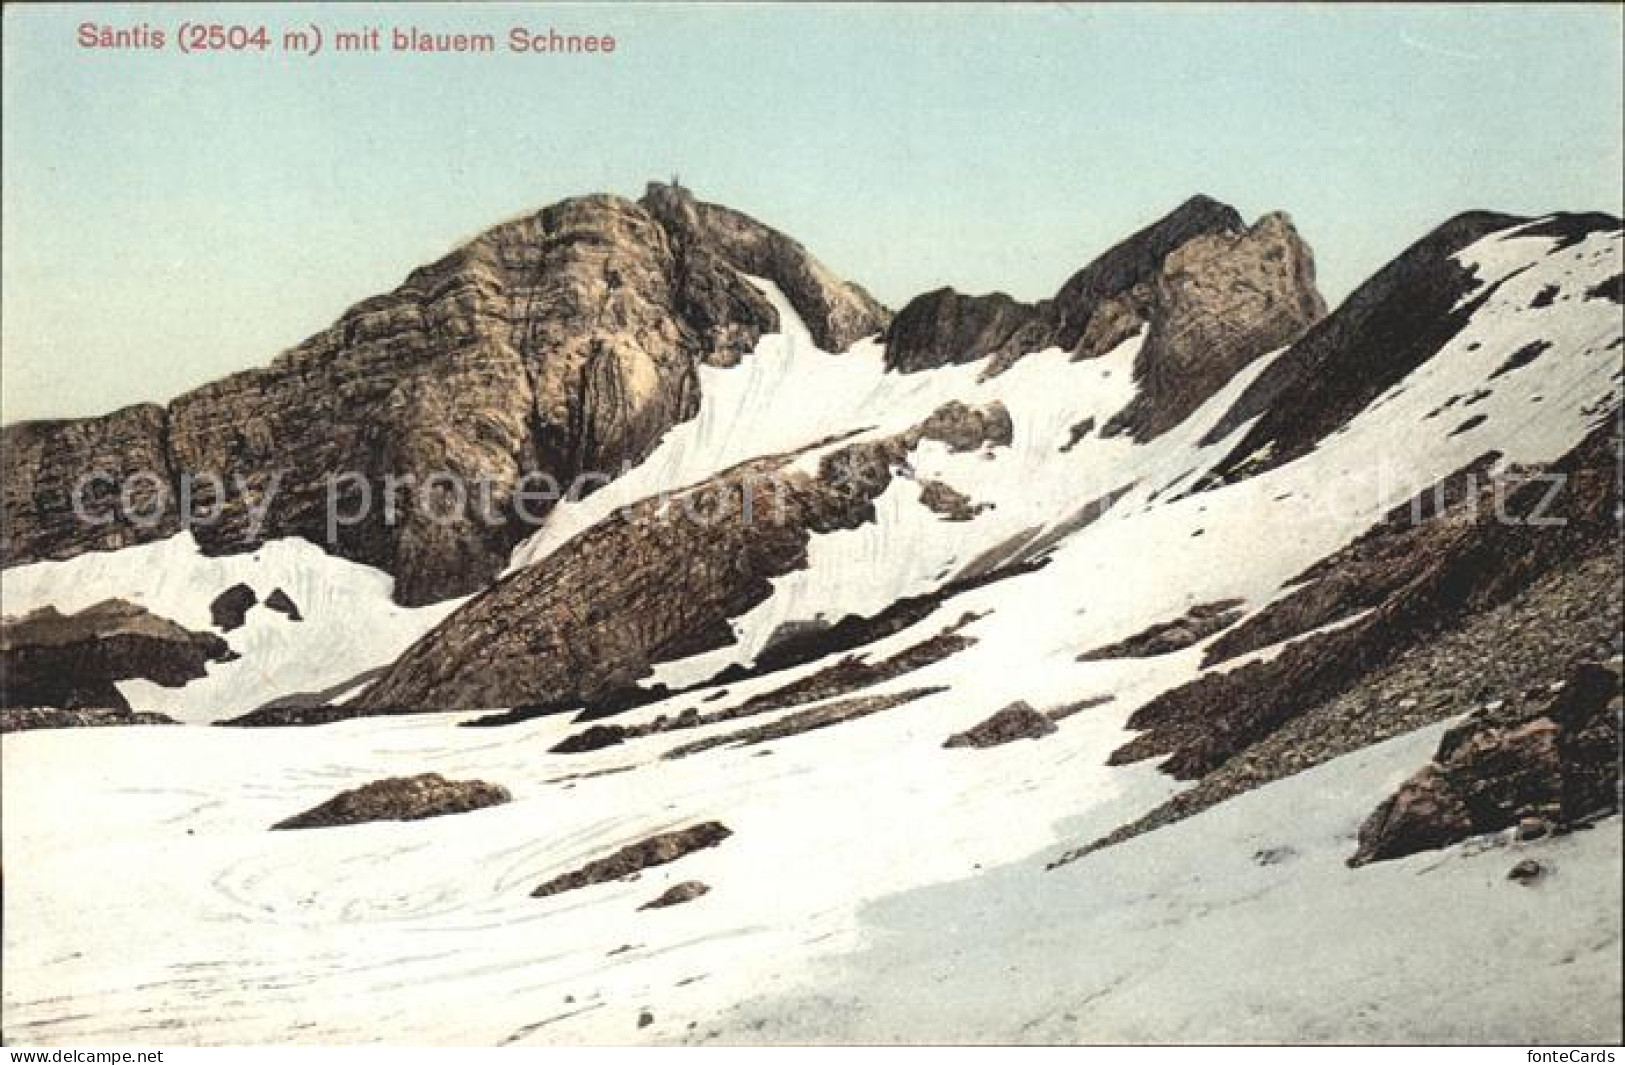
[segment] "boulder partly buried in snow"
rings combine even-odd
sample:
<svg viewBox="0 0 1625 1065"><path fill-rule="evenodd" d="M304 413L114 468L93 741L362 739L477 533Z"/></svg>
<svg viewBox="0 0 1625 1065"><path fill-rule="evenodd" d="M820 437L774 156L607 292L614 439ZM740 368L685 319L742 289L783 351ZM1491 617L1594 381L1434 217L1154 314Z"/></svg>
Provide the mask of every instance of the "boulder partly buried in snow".
<svg viewBox="0 0 1625 1065"><path fill-rule="evenodd" d="M1004 708L971 729L950 736L944 743L945 748L973 747L984 748L1005 744L1023 739L1038 739L1057 731L1057 727L1048 716L1036 710L1024 701L1018 701Z"/></svg>
<svg viewBox="0 0 1625 1065"><path fill-rule="evenodd" d="M638 908L642 910L665 908L690 902L710 892L710 886L700 881L685 881L673 886L651 901Z"/></svg>
<svg viewBox="0 0 1625 1065"><path fill-rule="evenodd" d="M320 805L272 826L274 830L329 827L379 821L408 821L468 812L510 801L512 796L505 787L480 781L449 781L434 772L415 776L384 779L342 792Z"/></svg>

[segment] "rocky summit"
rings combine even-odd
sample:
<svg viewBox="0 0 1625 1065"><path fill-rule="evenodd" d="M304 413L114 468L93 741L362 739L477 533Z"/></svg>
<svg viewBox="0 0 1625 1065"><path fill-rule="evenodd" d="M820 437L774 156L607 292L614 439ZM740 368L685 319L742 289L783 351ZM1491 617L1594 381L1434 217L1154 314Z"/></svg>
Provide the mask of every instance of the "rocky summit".
<svg viewBox="0 0 1625 1065"><path fill-rule="evenodd" d="M1391 259L1329 308L1305 236L1278 210L1253 218L1200 194L1106 248L1079 248L1054 296L1033 302L937 287L890 311L782 232L671 182L638 198L585 194L497 225L273 360L156 406L4 428L0 652L7 864L4 1017L8 1040L78 1045L159 1026L166 1041L234 1045L269 1030L324 1044L376 1039L380 1017L402 1035L456 1045L640 1041L700 1043L1439 1042L1592 1045L1621 1037L1619 744L1622 602L1622 224L1609 215L1462 212L1395 243Z"/></svg>
<svg viewBox="0 0 1625 1065"><path fill-rule="evenodd" d="M759 276L779 286L820 344L838 350L885 327L890 314L863 291L840 280L793 240L738 212L699 202L685 189L653 184L639 203L605 194L568 200L487 231L438 261L415 270L394 291L360 302L327 329L259 368L195 389L163 407L140 406L100 418L6 426L0 473L7 515L0 552L7 566L146 542L190 528L208 554L239 552L276 537L298 536L396 575L396 601L410 606L469 593L501 571L510 549L546 511L546 502L516 503L514 490L529 473L568 489L582 474L610 478L646 457L670 427L694 415L699 401L697 365L735 363L779 324L776 310L743 275ZM486 487L482 499L459 508L435 496L445 479ZM388 491L401 518L393 524L379 500ZM91 522L74 513L76 493Z"/></svg>

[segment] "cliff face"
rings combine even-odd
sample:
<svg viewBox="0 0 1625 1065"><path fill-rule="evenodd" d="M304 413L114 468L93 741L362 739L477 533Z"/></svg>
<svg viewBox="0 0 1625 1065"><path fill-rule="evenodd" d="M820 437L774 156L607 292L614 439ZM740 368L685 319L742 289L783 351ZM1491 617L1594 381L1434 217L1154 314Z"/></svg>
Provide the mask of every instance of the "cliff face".
<svg viewBox="0 0 1625 1065"><path fill-rule="evenodd" d="M32 422L5 427L0 435L0 558L6 565L47 558L59 559L94 550L113 550L173 535L179 528L167 442L167 417L163 407L145 403L95 418ZM131 514L149 516L150 520L102 520L122 494L127 497ZM81 521L75 513L75 490L93 521ZM104 476L81 484L83 476L99 470Z"/></svg>
<svg viewBox="0 0 1625 1065"><path fill-rule="evenodd" d="M685 263L691 256L703 261L717 256L745 273L767 278L780 288L796 309L820 348L833 352L843 351L860 339L883 332L890 320L891 314L859 285L842 281L791 238L725 206L699 202L681 187L651 183L640 203L670 232Z"/></svg>
<svg viewBox="0 0 1625 1065"><path fill-rule="evenodd" d="M191 526L207 553L231 553L283 535L305 537L340 555L385 568L397 576L396 599L407 605L473 592L503 568L510 548L548 511L551 488L613 477L648 454L671 426L691 416L698 405L697 363L734 364L778 324L776 311L740 273L757 274L778 282L822 346L838 349L884 326L888 313L859 289L842 283L788 238L736 212L700 203L682 189L652 186L642 205L610 195L571 199L490 230L445 258L412 273L397 290L355 305L331 327L262 367L185 393L166 408L145 405L102 418L8 426L4 431L4 531L0 546L6 566L143 542ZM81 477L104 470L113 475L92 486L94 526L75 519L68 496ZM129 493L130 514L116 504L121 486L143 470L156 475ZM150 505L164 516L148 525L134 519ZM177 498L182 478L191 485L190 499Z"/></svg>
<svg viewBox="0 0 1625 1065"><path fill-rule="evenodd" d="M1326 312L1315 284L1312 255L1284 214L1266 215L1249 229L1234 209L1200 195L1106 252L1070 278L1051 300L1026 305L1002 293L969 297L945 288L914 299L899 312L886 336L888 365L906 373L991 357L988 373L1000 373L1027 353L1056 346L1079 358L1097 358L1143 330L1147 333L1134 369L1142 390L1133 403L1106 426L1107 434L1130 433L1144 441L1173 427L1251 360L1293 341Z"/></svg>

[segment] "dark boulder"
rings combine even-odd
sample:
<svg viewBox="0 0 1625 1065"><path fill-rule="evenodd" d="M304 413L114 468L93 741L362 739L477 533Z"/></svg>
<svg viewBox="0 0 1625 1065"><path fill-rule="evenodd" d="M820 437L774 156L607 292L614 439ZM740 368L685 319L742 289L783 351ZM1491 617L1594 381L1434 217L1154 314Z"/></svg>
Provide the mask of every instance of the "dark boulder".
<svg viewBox="0 0 1625 1065"><path fill-rule="evenodd" d="M282 588L277 588L265 599L265 606L286 616L292 621L298 622L304 620L297 606L288 594Z"/></svg>
<svg viewBox="0 0 1625 1065"><path fill-rule="evenodd" d="M273 830L320 828L383 821L410 821L468 812L512 801L507 788L481 781L449 781L434 772L415 776L384 779L342 792L318 806L273 825Z"/></svg>
<svg viewBox="0 0 1625 1065"><path fill-rule="evenodd" d="M211 619L214 626L223 631L231 631L243 626L247 613L258 601L257 595L251 587L245 583L238 583L219 594L210 604Z"/></svg>

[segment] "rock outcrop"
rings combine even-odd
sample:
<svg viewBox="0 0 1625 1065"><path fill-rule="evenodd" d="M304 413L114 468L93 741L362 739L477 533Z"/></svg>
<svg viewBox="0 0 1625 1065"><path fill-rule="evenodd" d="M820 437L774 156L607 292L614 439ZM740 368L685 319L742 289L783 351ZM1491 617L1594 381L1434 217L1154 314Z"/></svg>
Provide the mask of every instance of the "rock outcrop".
<svg viewBox="0 0 1625 1065"><path fill-rule="evenodd" d="M906 373L991 357L988 373L999 373L1030 352L1057 346L1077 358L1097 358L1143 330L1146 335L1134 367L1140 394L1104 428L1108 434L1130 433L1148 440L1178 423L1249 362L1292 341L1326 313L1316 286L1311 253L1284 214L1269 214L1249 228L1234 209L1200 195L1114 247L1069 279L1052 299L1028 305L1006 295L968 296L944 288L916 298L899 311L885 337L887 366Z"/></svg>
<svg viewBox="0 0 1625 1065"><path fill-rule="evenodd" d="M1103 434L1131 433L1138 440L1150 439L1177 425L1254 359L1294 341L1327 313L1324 302L1315 286L1313 262L1309 250L1284 214L1267 214L1248 230L1203 233L1170 253L1153 280L1147 334L1134 365L1139 391L1133 402L1104 426Z"/></svg>
<svg viewBox="0 0 1625 1065"><path fill-rule="evenodd" d="M1050 716L1040 712L1025 702L1018 701L1007 706L972 728L951 736L942 744L946 748L987 748L1026 739L1039 739L1057 731L1057 726Z"/></svg>
<svg viewBox="0 0 1625 1065"><path fill-rule="evenodd" d="M207 662L227 661L232 653L223 639L210 633L196 633L123 600L110 599L68 616L48 606L19 617L0 620L0 707L55 708L129 711L129 706L114 684L118 681L141 678L166 687L178 687L205 675Z"/></svg>
<svg viewBox="0 0 1625 1065"><path fill-rule="evenodd" d="M627 878L647 868L667 864L696 851L715 847L731 836L733 832L718 822L710 821L679 830L661 833L627 845L605 858L592 861L579 868L543 883L532 892L532 897L546 897L600 883Z"/></svg>
<svg viewBox="0 0 1625 1065"><path fill-rule="evenodd" d="M1201 443L1215 444L1250 422L1254 424L1209 477L1207 483L1238 480L1299 458L1435 354L1465 327L1475 311L1497 290L1492 284L1479 291L1476 273L1454 256L1483 237L1529 220L1488 212L1468 212L1447 221L1371 277L1256 378ZM1575 241L1590 232L1619 228L1619 220L1606 215L1559 215L1520 231L1525 235L1547 235Z"/></svg>
<svg viewBox="0 0 1625 1065"><path fill-rule="evenodd" d="M710 892L710 886L700 881L684 881L673 886L654 899L639 907L639 910L659 909L682 904L695 900Z"/></svg>
<svg viewBox="0 0 1625 1065"><path fill-rule="evenodd" d="M269 609L283 614L291 621L302 621L303 617L297 605L287 593L282 588L276 588L267 597L264 605Z"/></svg>
<svg viewBox="0 0 1625 1065"><path fill-rule="evenodd" d="M515 572L462 607L405 653L356 703L379 712L432 705L449 710L518 705L592 704L633 686L657 663L727 646L735 640L730 622L772 595L771 579L806 566L809 537L873 521L875 500L891 482L894 469L921 440L937 440L956 450L1003 445L1011 439L1010 417L1001 405L973 408L950 402L908 432L840 445L826 441L813 473L801 468L802 453L753 459L699 485L624 508L561 546L543 564Z"/></svg>
<svg viewBox="0 0 1625 1065"><path fill-rule="evenodd" d="M190 526L206 553L231 554L283 536L302 536L341 556L381 567L396 575L396 600L411 605L473 592L501 570L511 549L573 484L578 494L642 461L669 428L697 410L697 363L734 363L780 323L772 305L742 274L775 280L822 345L838 349L885 326L889 314L865 293L840 281L789 238L734 211L698 202L684 190L652 185L642 204L604 194L568 200L491 229L439 261L414 271L399 288L351 307L335 324L259 369L242 372L182 395L166 407L138 406L101 418L7 426L0 447L6 520L0 550L6 566L145 542ZM89 521L73 514L73 491L86 477Z"/></svg>
<svg viewBox="0 0 1625 1065"><path fill-rule="evenodd" d="M133 712L126 709L108 708L0 707L0 733L50 729L143 725L173 725L178 723L165 715L152 712Z"/></svg>
<svg viewBox="0 0 1625 1065"><path fill-rule="evenodd" d="M257 593L247 583L238 583L226 589L212 600L209 607L212 624L218 629L229 632L241 627L245 623L247 614L258 602Z"/></svg>
<svg viewBox="0 0 1625 1065"><path fill-rule="evenodd" d="M1449 731L1441 741L1434 759L1373 812L1360 831L1358 849L1349 864L1358 865L1443 847L1473 836L1517 827L1529 837L1546 833L1548 827L1561 829L1619 809L1621 684L1620 667L1586 663L1577 666L1544 713L1525 721L1498 721L1495 713L1480 712Z"/></svg>
<svg viewBox="0 0 1625 1065"><path fill-rule="evenodd" d="M842 281L791 238L725 206L700 202L681 186L650 183L640 204L666 227L685 265L691 257L715 257L743 272L773 282L790 301L820 348L833 352L844 351L858 340L881 333L891 320L891 314L859 285Z"/></svg>
<svg viewBox="0 0 1625 1065"><path fill-rule="evenodd" d="M512 801L507 788L477 780L451 781L434 772L414 776L387 778L342 792L318 806L272 825L274 831L342 826L381 821L410 821L468 812Z"/></svg>
<svg viewBox="0 0 1625 1065"><path fill-rule="evenodd" d="M1236 623L1244 614L1241 600L1223 600L1194 606L1178 619L1153 625L1140 632L1115 643L1078 655L1078 661L1149 657L1173 653L1188 648Z"/></svg>
<svg viewBox="0 0 1625 1065"><path fill-rule="evenodd" d="M65 559L88 551L113 550L166 538L181 529L167 438L167 414L161 406L141 403L100 417L18 423L0 431L0 566L47 559Z"/></svg>
<svg viewBox="0 0 1625 1065"><path fill-rule="evenodd" d="M1548 508L1548 484L1532 470L1515 470L1459 490L1460 499L1424 520L1413 523L1408 506L1399 508L1372 532L1313 568L1289 595L1215 642L1227 656L1256 647L1262 634L1276 642L1343 619L1345 625L1288 644L1279 654L1227 670L1212 670L1151 700L1132 715L1128 726L1145 731L1110 756L1114 765L1167 754L1161 768L1182 780L1203 777L1304 712L1353 688L1361 679L1442 630L1511 599L1543 575L1618 548L1620 493L1619 413L1616 406L1580 444L1547 470L1565 486ZM1533 514L1556 525L1529 523Z"/></svg>

